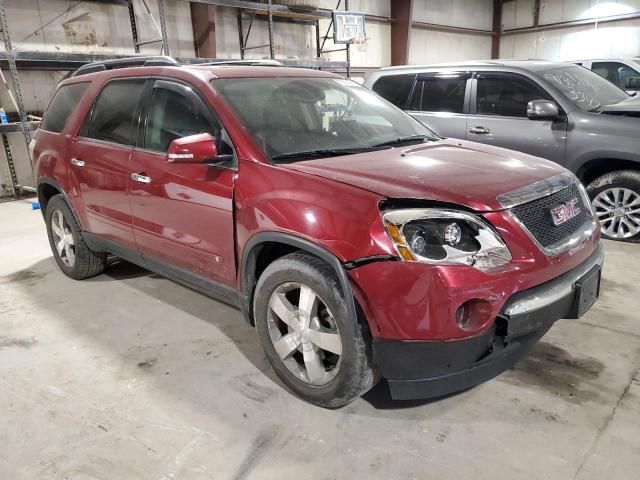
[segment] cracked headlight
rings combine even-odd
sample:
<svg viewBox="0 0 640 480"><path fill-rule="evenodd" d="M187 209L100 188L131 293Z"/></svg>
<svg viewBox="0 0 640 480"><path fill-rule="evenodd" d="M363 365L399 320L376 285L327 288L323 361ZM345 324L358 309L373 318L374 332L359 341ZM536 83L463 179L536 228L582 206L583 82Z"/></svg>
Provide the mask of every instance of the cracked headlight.
<svg viewBox="0 0 640 480"><path fill-rule="evenodd" d="M500 237L485 221L474 215L461 211L437 209L412 209L391 210L383 213L383 219L387 233L391 238L400 256L407 261L415 261L439 265L458 264L472 266L481 270L490 270L510 262L512 258L509 250Z"/></svg>

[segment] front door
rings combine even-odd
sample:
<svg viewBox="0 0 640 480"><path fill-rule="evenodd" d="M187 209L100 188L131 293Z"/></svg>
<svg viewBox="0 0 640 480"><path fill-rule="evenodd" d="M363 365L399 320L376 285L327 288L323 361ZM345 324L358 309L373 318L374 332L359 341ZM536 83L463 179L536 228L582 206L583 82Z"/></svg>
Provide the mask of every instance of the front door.
<svg viewBox="0 0 640 480"><path fill-rule="evenodd" d="M548 120L528 120L527 115L527 103L533 100L554 100L549 94L528 78L515 74L494 72L477 74L471 96L471 111L467 123L467 140L484 143L515 150L561 163L564 161L567 132L567 120L552 121Z"/></svg>
<svg viewBox="0 0 640 480"><path fill-rule="evenodd" d="M471 74L466 72L452 72L450 73L426 73L418 75L408 105L408 113L440 136L464 139L466 134L467 122L467 86L470 82Z"/></svg>
<svg viewBox="0 0 640 480"><path fill-rule="evenodd" d="M151 87L147 110L139 138L139 147L133 151L131 162L131 198L134 232L139 247L145 259L151 262L155 260L223 284L233 285L235 279L234 234L232 207L234 181L236 174L235 165L230 168L215 167L204 164L172 163L168 161L166 153L171 142L176 139L200 133L211 133L218 141L218 152L233 153L231 144L210 108L190 86L172 81L158 80Z"/></svg>
<svg viewBox="0 0 640 480"><path fill-rule="evenodd" d="M100 93L79 134L72 142L71 179L83 208L79 209L84 215L83 226L87 231L130 248L136 248L132 230L132 217L127 188L130 172L130 159L135 143L138 124L138 109L144 89L145 80L134 80L115 80L107 83Z"/></svg>

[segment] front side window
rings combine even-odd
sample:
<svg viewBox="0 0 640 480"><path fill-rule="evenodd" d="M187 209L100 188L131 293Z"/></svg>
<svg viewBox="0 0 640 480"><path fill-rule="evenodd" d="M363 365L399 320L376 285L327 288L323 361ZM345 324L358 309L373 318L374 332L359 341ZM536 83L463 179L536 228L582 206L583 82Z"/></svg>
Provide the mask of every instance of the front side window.
<svg viewBox="0 0 640 480"><path fill-rule="evenodd" d="M349 80L334 78L266 78L241 78L212 80L212 84L219 93L236 111L241 120L272 161L297 161L310 154L338 156L342 152L355 153L369 149L384 148L404 142L420 142L438 138L421 124L371 91ZM295 157L298 152L305 152L306 156Z"/></svg>
<svg viewBox="0 0 640 480"><path fill-rule="evenodd" d="M598 112L602 106L612 105L630 98L625 92L592 71L577 66L575 67L566 67L554 68L542 71L537 74L543 78L559 90L562 94L579 108L584 111Z"/></svg>
<svg viewBox="0 0 640 480"><path fill-rule="evenodd" d="M515 75L493 74L484 74L477 77L476 111L478 114L489 115L519 117L527 117L527 103L534 100L552 100L548 94L531 82Z"/></svg>
<svg viewBox="0 0 640 480"><path fill-rule="evenodd" d="M616 85L621 89L625 89L629 78L640 76L640 74L627 65L617 62L594 62L592 66L592 71Z"/></svg>
<svg viewBox="0 0 640 480"><path fill-rule="evenodd" d="M410 110L418 111L433 112L463 113L466 87L468 75L446 74L441 75L432 75L419 77L416 83L410 103Z"/></svg>
<svg viewBox="0 0 640 480"><path fill-rule="evenodd" d="M88 119L88 123L84 129L82 135L93 139L133 146L136 141L138 121L137 114L139 102L144 90L145 80L123 80L113 81L107 84L100 93L95 103L92 113Z"/></svg>
<svg viewBox="0 0 640 480"><path fill-rule="evenodd" d="M416 74L402 74L400 75L386 75L382 77L373 85L372 90L384 98L391 103L400 108L405 108Z"/></svg>
<svg viewBox="0 0 640 480"><path fill-rule="evenodd" d="M84 82L82 83L76 83L60 87L54 96L48 108L40 127L44 130L56 133L60 133L64 128L68 119L73 111L78 105L90 82Z"/></svg>
<svg viewBox="0 0 640 480"><path fill-rule="evenodd" d="M213 121L210 114L194 94L184 95L175 90L163 88L154 88L151 99L144 136L144 148L165 153L173 140L184 137L201 133L210 133L214 138L218 136L220 129ZM184 87L186 92L188 87Z"/></svg>

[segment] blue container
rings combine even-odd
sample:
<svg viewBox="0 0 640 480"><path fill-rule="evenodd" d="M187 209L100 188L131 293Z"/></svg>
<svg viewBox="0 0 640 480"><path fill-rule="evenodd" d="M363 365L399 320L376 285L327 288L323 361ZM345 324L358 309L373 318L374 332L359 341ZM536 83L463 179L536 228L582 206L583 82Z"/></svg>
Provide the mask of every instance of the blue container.
<svg viewBox="0 0 640 480"><path fill-rule="evenodd" d="M32 206L32 210L40 210L40 203L38 202L34 202L30 205Z"/></svg>

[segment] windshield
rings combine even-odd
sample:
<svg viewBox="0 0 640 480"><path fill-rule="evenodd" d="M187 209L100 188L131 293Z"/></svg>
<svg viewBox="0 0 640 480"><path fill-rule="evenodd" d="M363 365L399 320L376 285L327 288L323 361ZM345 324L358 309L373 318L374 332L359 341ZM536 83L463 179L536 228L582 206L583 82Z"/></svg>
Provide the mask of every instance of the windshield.
<svg viewBox="0 0 640 480"><path fill-rule="evenodd" d="M539 73L546 80L561 91L564 95L579 108L584 111L599 112L602 106L611 105L618 103L629 98L627 94L616 86L598 75L587 69L578 66L574 67L564 67L546 70Z"/></svg>
<svg viewBox="0 0 640 480"><path fill-rule="evenodd" d="M294 161L323 156L336 156L438 139L436 135L414 119L366 88L349 80L333 78L248 78L218 79L211 81L215 88L237 112L241 119L272 161Z"/></svg>

